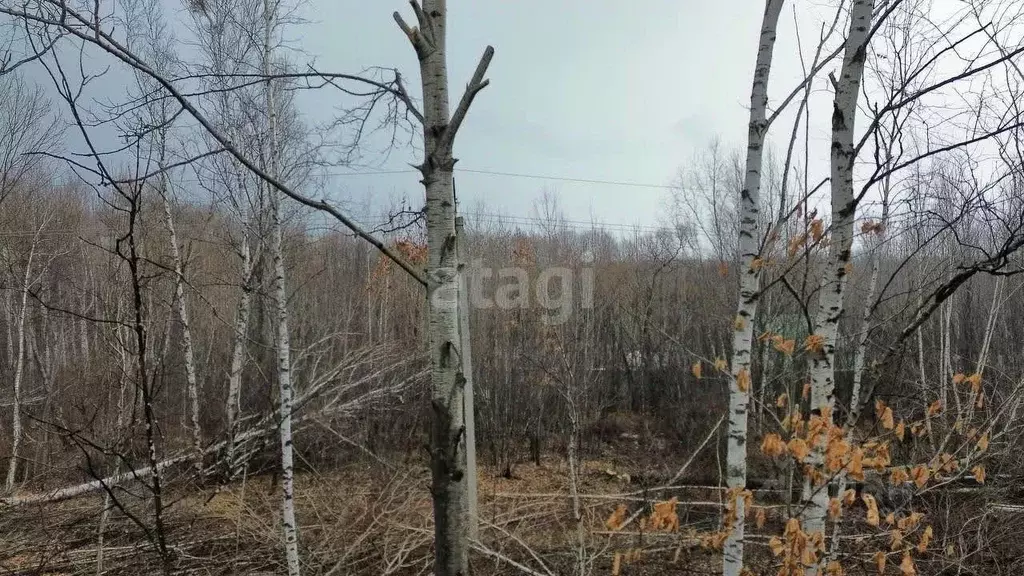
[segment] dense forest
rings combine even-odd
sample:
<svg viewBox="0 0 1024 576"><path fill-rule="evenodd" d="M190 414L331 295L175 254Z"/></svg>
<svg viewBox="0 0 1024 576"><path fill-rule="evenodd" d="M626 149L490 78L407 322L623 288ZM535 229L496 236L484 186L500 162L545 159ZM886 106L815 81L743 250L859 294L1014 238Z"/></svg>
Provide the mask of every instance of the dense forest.
<svg viewBox="0 0 1024 576"><path fill-rule="evenodd" d="M463 90L449 91L445 0L413 0L393 17L419 62L419 76L383 66L333 73L300 64L286 41L299 26L292 7L276 0L195 0L179 6L153 0L0 2L0 343L0 574L524 574L921 575L1018 573L1022 564L1024 410L1024 265L1023 8L1012 1L837 0L813 7L826 16L799 40L803 77L794 84L770 80L781 20L803 1L765 0L750 79L747 134L740 148L713 139L681 163L649 224L624 225L580 217L547 190L526 217L460 201L456 193L458 132L477 98L487 98L493 48L487 46ZM423 191L356 210L325 191L325 170L361 165L376 153L412 156ZM339 116L325 127L303 117L303 93L336 90ZM86 96L96 83L124 83L117 101ZM811 135L817 115L830 122L826 141Z"/></svg>

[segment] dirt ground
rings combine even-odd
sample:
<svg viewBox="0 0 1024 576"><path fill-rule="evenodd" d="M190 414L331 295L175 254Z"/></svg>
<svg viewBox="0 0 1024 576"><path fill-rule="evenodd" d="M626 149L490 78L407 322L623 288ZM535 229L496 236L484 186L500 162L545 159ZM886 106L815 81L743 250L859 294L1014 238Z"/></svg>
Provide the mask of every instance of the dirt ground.
<svg viewBox="0 0 1024 576"><path fill-rule="evenodd" d="M428 470L412 465L401 471L362 463L329 474L303 473L295 479L304 573L320 575L373 574L417 575L430 573L432 528ZM617 561L621 576L656 574L716 574L720 572L721 553L701 546L701 535L716 530L721 514L721 490L700 486L654 491L661 477L634 478L626 465L610 460L591 460L583 463L579 489L583 513L582 556L590 574L612 575ZM105 500L102 493L57 504L9 509L0 513L0 574L48 575L95 574L101 561L103 574L160 574L163 567L157 551L152 510L137 493L117 491L121 509L115 508L106 520L100 557L99 527ZM516 468L512 477L501 477L485 465L480 471L480 536L471 561L474 575L538 574L546 576L573 574L580 561L581 536L572 518L567 468L554 458L538 467L527 463ZM171 480L164 521L170 560L175 574L284 574L278 522L278 490L273 476L248 477L225 486L197 486ZM767 521L762 529L748 526L747 563L758 576L778 574L778 565L768 550L768 538L781 532L787 509L768 494L755 494L755 505L765 507ZM845 574L877 574L870 554L884 534L849 540ZM678 530L660 531L646 530L652 504L677 496ZM619 505L625 505L627 522L613 531L605 523ZM898 557L890 568L897 575Z"/></svg>

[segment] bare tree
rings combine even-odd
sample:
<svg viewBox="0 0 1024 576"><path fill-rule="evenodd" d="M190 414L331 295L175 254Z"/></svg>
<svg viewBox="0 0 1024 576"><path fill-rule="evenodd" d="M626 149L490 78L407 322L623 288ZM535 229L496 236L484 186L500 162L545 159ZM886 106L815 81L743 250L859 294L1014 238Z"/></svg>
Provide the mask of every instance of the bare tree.
<svg viewBox="0 0 1024 576"><path fill-rule="evenodd" d="M430 461L434 512L436 557L434 571L439 576L468 574L470 518L467 474L475 474L475 470L467 470L466 461L465 413L474 409L465 403L465 377L462 371L458 305L459 299L459 279L453 170L455 163L453 152L455 138L474 98L489 82L484 78L494 50L487 47L454 113L450 113L447 65L447 9L445 0L410 0L418 26L412 29L396 11L394 18L411 42L419 60L423 99L423 128L424 158L419 168L426 193L425 211L427 232L428 258L426 269L428 312L427 340L431 367L431 404ZM469 326L464 326L463 333L469 333Z"/></svg>

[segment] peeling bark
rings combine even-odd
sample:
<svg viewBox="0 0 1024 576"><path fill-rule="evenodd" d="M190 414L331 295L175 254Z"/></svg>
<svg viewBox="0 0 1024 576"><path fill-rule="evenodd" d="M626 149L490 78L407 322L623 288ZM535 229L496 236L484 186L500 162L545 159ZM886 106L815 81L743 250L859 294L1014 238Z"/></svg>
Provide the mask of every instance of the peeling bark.
<svg viewBox="0 0 1024 576"><path fill-rule="evenodd" d="M751 372L751 351L755 318L759 299L760 267L754 264L760 253L759 217L760 193L764 146L768 125L766 117L767 91L778 21L785 0L767 0L761 30L752 86L744 185L740 199L739 257L740 261L737 313L734 322L729 398L726 484L735 492L743 490L746 484L746 464ZM745 512L744 499L736 498L735 513L723 551L723 576L738 576L743 569Z"/></svg>
<svg viewBox="0 0 1024 576"><path fill-rule="evenodd" d="M811 413L833 413L835 378L834 355L839 322L844 310L844 299L851 258L856 200L854 193L853 172L856 150L854 144L854 127L857 104L865 63L868 38L875 0L854 0L851 15L850 27L844 49L844 59L839 78L833 80L835 91L832 122L831 173L831 193L832 215L829 254L823 272L814 332L823 346L811 355ZM828 501L827 483L819 486L805 479L803 498L804 509L804 530L809 533L824 533ZM824 446L819 444L812 452L808 461L811 466L819 466L824 460ZM808 576L816 574L821 567L817 564L807 569Z"/></svg>

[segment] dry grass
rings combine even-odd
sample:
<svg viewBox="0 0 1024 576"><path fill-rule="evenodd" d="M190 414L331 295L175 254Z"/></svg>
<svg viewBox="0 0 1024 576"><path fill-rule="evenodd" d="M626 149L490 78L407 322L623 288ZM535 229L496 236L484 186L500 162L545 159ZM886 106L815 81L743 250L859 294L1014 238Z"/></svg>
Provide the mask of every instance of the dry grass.
<svg viewBox="0 0 1024 576"><path fill-rule="evenodd" d="M417 575L431 573L432 520L428 470L419 466L397 472L365 465L352 465L328 474L301 473L295 480L305 575ZM609 459L584 461L579 485L584 514L585 558L593 575L610 575L615 554L642 549L639 560L621 564L621 576L656 574L719 574L720 554L700 548L696 533L716 528L720 511L715 490L681 489L671 493L682 500L677 509L682 529L674 533L646 532L640 522L653 502L669 497L667 492L647 494L623 475L630 473ZM539 574L549 576L575 573L579 548L568 495L568 474L562 461L550 459L541 466L522 465L514 478L503 478L487 467L480 469L481 537L471 560L474 575ZM278 517L278 487L271 476L259 476L218 487L187 486L179 479L169 495L168 526L176 574L283 574ZM0 517L0 574L96 574L97 532L103 499L101 494L58 504L7 510ZM141 527L123 512L113 512L104 535L104 574L158 574L159 559ZM768 536L781 530L782 511L774 508L764 530L751 530L748 559L756 574L775 574L774 563L765 546ZM847 574L872 574L868 552L874 544L868 541L844 545L844 549L865 553L847 559ZM604 522L619 504L625 504L635 521L618 530L609 530ZM147 523L150 519L145 501L124 495L127 512Z"/></svg>

